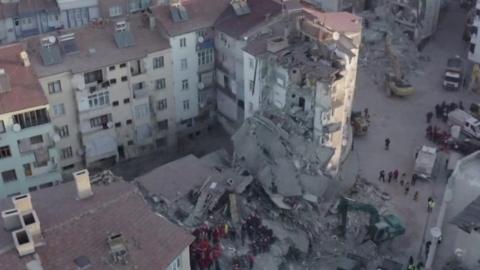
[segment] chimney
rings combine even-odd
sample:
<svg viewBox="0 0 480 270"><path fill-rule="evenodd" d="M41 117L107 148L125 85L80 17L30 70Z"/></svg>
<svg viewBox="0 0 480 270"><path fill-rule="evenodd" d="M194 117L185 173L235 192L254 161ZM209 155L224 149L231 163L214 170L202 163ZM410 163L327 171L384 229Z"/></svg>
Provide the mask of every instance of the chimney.
<svg viewBox="0 0 480 270"><path fill-rule="evenodd" d="M0 69L0 93L4 93L10 91L11 89L11 87L8 75L5 70L6 69Z"/></svg>
<svg viewBox="0 0 480 270"><path fill-rule="evenodd" d="M29 57L26 51L22 51L20 54L20 57L23 61L25 67L29 67L30 66L30 62Z"/></svg>
<svg viewBox="0 0 480 270"><path fill-rule="evenodd" d="M151 15L148 16L149 22L149 28L150 30L154 30L156 26L156 20L155 16Z"/></svg>
<svg viewBox="0 0 480 270"><path fill-rule="evenodd" d="M90 179L88 170L84 169L73 173L73 177L74 176L78 199L84 199L89 197L93 195L93 193L91 187Z"/></svg>
<svg viewBox="0 0 480 270"><path fill-rule="evenodd" d="M26 213L21 214L21 221L22 227L28 231L32 237L33 238L40 235L41 233L40 223L37 215L35 211L33 210Z"/></svg>
<svg viewBox="0 0 480 270"><path fill-rule="evenodd" d="M27 212L32 211L31 195L28 192L27 194L23 194L12 197L12 201L14 205L16 210L21 214Z"/></svg>
<svg viewBox="0 0 480 270"><path fill-rule="evenodd" d="M3 220L4 228L8 231L17 230L21 228L22 228L22 226L19 213L17 209L10 209L1 212L2 220Z"/></svg>
<svg viewBox="0 0 480 270"><path fill-rule="evenodd" d="M15 246L20 257L31 254L35 252L35 248L33 240L31 235L28 230L24 229L20 229L12 232L12 236L14 241Z"/></svg>

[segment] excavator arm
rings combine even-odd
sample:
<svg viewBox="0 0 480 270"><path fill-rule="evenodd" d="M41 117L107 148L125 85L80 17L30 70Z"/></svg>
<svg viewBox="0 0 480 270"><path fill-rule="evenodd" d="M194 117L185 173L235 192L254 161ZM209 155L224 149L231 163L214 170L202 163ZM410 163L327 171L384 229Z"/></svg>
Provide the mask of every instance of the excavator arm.
<svg viewBox="0 0 480 270"><path fill-rule="evenodd" d="M340 228L341 235L344 236L346 232L346 227L348 215L348 211L360 211L368 213L370 216L370 222L369 226L372 226L380 221L380 216L376 208L372 205L358 202L352 200L341 196L340 202L337 208L338 212L340 216L341 223Z"/></svg>

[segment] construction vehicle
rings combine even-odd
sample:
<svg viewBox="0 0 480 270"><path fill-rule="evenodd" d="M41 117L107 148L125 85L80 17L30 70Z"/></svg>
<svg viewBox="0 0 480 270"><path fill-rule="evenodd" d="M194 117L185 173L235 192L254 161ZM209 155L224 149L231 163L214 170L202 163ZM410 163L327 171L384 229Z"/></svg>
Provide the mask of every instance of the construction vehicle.
<svg viewBox="0 0 480 270"><path fill-rule="evenodd" d="M340 201L337 207L338 214L341 220L340 231L340 236L345 236L348 213L350 211L362 211L368 213L370 216L370 221L367 227L367 236L364 240L364 242L369 240L378 245L382 243L395 238L405 233L405 228L399 218L392 214L381 216L373 205L357 202L349 198L341 197Z"/></svg>
<svg viewBox="0 0 480 270"><path fill-rule="evenodd" d="M351 117L351 124L353 128L354 135L359 136L365 135L367 133L368 129L368 123L364 116L363 116L362 112L352 112Z"/></svg>
<svg viewBox="0 0 480 270"><path fill-rule="evenodd" d="M387 94L390 96L393 95L401 97L412 95L415 91L414 87L412 86L401 72L399 62L397 57L393 51L391 42L391 38L389 34L385 32L385 50L390 60L393 69L393 73L387 72L385 78Z"/></svg>
<svg viewBox="0 0 480 270"><path fill-rule="evenodd" d="M414 174L418 177L427 180L431 180L437 157L437 149L434 147L430 147L423 145L416 153L414 169Z"/></svg>
<svg viewBox="0 0 480 270"><path fill-rule="evenodd" d="M463 61L458 55L456 56L448 59L447 62L447 66L445 70L443 85L443 87L447 90L459 90L461 87L463 82L464 70L463 66Z"/></svg>
<svg viewBox="0 0 480 270"><path fill-rule="evenodd" d="M468 113L462 110L458 109L456 109L448 114L448 123L451 125L455 125L460 126L461 129L464 134L471 136L475 138L480 139L480 121Z"/></svg>

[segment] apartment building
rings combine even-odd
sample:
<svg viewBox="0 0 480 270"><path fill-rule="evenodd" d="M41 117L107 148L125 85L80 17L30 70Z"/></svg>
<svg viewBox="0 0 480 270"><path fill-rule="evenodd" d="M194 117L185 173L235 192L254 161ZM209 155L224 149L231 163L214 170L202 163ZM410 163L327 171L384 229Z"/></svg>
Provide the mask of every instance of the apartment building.
<svg viewBox="0 0 480 270"><path fill-rule="evenodd" d="M103 168L117 161L141 155L155 149L165 149L176 146L175 103L172 84L171 53L167 40L163 39L143 15L130 16L128 21L121 20L107 25L62 32L56 36L46 36L29 40L29 49L35 56L32 60L32 64L40 79L40 82L52 108L52 122L61 138L57 145L60 150L60 165L65 172L85 167L94 168Z"/></svg>
<svg viewBox="0 0 480 270"><path fill-rule="evenodd" d="M364 11L365 5L369 6L374 1L370 0L307 0L306 2L314 5L326 12L334 12L345 11L354 13Z"/></svg>
<svg viewBox="0 0 480 270"><path fill-rule="evenodd" d="M272 23L279 16L283 15L282 9L282 5L272 0L266 0L246 1L239 0L232 1L215 23L216 75L217 104L218 114L218 118L225 126L230 123L233 127L237 126L243 122L244 116L244 89L250 85L244 85L244 80L243 75L244 71L243 50L250 36L255 33L255 30L260 27Z"/></svg>
<svg viewBox="0 0 480 270"><path fill-rule="evenodd" d="M471 73L470 80L467 86L471 90L476 92L480 91L480 37L478 34L478 30L480 27L480 1L477 0L475 7L470 16L469 19L471 23L466 31L470 31L470 42L468 50L469 70Z"/></svg>
<svg viewBox="0 0 480 270"><path fill-rule="evenodd" d="M61 28L62 24L60 18L60 13L56 1L48 0L5 0L0 2L0 41L2 44L9 43L19 39L47 32L54 31Z"/></svg>
<svg viewBox="0 0 480 270"><path fill-rule="evenodd" d="M350 135L349 120L354 93L357 68L358 53L361 37L361 18L345 12L335 13L323 13L313 9L304 7L301 13L294 13L271 25L254 37L250 38L244 50L244 71L244 85L249 85L245 93L245 118L252 116L257 110L272 107L286 110L306 123L313 122L313 132L315 136L323 145L334 148L335 152L329 163L328 168L333 175L337 172Z"/></svg>
<svg viewBox="0 0 480 270"><path fill-rule="evenodd" d="M2 268L11 270L22 269L51 270L80 269L141 269L184 270L191 270L189 248L194 239L192 235L178 226L168 221L165 217L153 212L135 186L122 181L104 185L91 186L87 170L75 173L75 183L70 182L30 194L22 194L11 199L0 200L1 217L0 224L4 229L0 230L0 264Z"/></svg>
<svg viewBox="0 0 480 270"><path fill-rule="evenodd" d="M168 5L160 5L152 9L153 15L158 23L161 34L168 39L172 50L173 83L178 131L182 135L191 135L208 126L214 118L215 108L214 76L214 37L212 28L216 20L229 4L227 0L213 0L206 3L201 0L182 1L173 1Z"/></svg>
<svg viewBox="0 0 480 270"><path fill-rule="evenodd" d="M59 182L62 179L57 166L58 156L55 146L56 138L50 118L48 101L42 90L37 77L34 73L30 65L29 57L22 44L6 45L0 48L0 180L0 198L51 186Z"/></svg>
<svg viewBox="0 0 480 270"><path fill-rule="evenodd" d="M153 0L100 0L98 1L100 16L104 19L112 18L116 17L123 16L141 11L146 9L152 4Z"/></svg>

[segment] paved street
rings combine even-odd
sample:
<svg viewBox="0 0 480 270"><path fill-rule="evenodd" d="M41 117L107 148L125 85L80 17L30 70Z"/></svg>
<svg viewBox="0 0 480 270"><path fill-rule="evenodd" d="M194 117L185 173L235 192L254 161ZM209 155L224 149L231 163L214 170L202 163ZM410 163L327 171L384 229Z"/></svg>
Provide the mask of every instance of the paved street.
<svg viewBox="0 0 480 270"><path fill-rule="evenodd" d="M433 183L418 181L416 185L410 189L409 195L405 196L403 187L398 184L378 182L378 175L380 170L388 171L398 169L401 173L406 172L409 181L413 169L415 152L422 145L431 145L425 137L426 121L426 112L433 111L434 105L443 102L457 102L462 101L467 107L473 101L480 101L480 95L463 90L459 92L448 92L442 89L442 78L447 58L457 54L465 58L467 51L467 46L462 39L463 26L466 12L455 3L450 3L447 13L442 16L438 31L422 52L432 60L428 62L421 62L421 67L415 71L411 80L417 91L414 95L406 98L387 97L385 91L374 84L365 70L360 69L358 78L354 109L361 110L368 107L371 117L371 122L368 133L365 137L355 138L355 148L346 164L351 170L357 170L360 175L377 184L392 196L392 203L396 212L404 221L407 229L406 235L394 241L393 246L393 252L398 256L405 258L412 256L416 257L419 252L427 218L427 199L431 194L437 201L441 199L446 181L444 169L445 156L442 152L436 171L437 177ZM384 140L388 137L392 140L390 151L384 151ZM430 230L430 224L434 224L436 220L435 210L426 228ZM418 202L413 201L413 193L418 190L420 194ZM446 126L435 119L434 123L446 130ZM422 261L426 259L422 251Z"/></svg>

